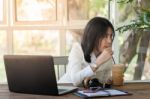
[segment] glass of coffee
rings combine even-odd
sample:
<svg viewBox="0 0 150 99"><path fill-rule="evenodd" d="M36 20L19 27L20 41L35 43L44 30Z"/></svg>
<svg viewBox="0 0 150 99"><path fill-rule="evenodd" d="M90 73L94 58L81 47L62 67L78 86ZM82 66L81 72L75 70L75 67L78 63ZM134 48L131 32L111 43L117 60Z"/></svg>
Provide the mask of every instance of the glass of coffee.
<svg viewBox="0 0 150 99"><path fill-rule="evenodd" d="M117 85L120 86L124 84L124 73L125 65L123 64L114 64L112 68L112 75L113 85Z"/></svg>

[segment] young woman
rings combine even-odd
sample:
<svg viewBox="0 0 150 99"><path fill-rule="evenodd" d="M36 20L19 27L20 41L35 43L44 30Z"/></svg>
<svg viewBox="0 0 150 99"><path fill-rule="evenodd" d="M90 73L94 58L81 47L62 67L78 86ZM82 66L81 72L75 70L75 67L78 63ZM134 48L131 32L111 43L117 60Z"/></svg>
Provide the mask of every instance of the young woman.
<svg viewBox="0 0 150 99"><path fill-rule="evenodd" d="M111 80L111 67L113 63L112 58L113 51L112 50L112 42L115 34L113 25L106 19L101 17L95 17L89 21L86 26L84 32L81 42L81 44L77 43L74 44L71 51L69 55L67 70L66 74L59 80L59 83L72 83L76 86L78 86L83 83L81 82L87 78L96 78L101 82L107 82L110 78Z"/></svg>

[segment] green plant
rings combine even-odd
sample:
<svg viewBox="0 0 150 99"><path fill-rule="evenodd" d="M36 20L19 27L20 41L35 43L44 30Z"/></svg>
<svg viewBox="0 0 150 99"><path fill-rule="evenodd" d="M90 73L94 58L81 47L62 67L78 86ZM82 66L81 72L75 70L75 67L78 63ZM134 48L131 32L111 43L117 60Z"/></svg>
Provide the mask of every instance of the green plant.
<svg viewBox="0 0 150 99"><path fill-rule="evenodd" d="M117 3L129 3L133 2L133 0L118 0Z"/></svg>
<svg viewBox="0 0 150 99"><path fill-rule="evenodd" d="M137 9L135 10L138 10L138 14L137 19L133 20L131 20L129 24L121 26L116 29L116 31L119 31L119 33L122 33L129 30L134 29L143 29L150 28L150 11L141 7L136 7ZM123 3L123 4L127 3L131 3L134 1L132 0L127 0L129 1L125 0L121 0L117 2L119 3Z"/></svg>

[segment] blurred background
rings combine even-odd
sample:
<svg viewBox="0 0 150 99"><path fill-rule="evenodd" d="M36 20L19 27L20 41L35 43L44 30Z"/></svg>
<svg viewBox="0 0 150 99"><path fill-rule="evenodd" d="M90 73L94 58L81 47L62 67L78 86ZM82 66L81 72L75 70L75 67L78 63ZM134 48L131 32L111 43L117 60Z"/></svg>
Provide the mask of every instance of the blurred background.
<svg viewBox="0 0 150 99"><path fill-rule="evenodd" d="M7 83L4 64L3 59L3 54L30 54L41 55L39 54L58 56L68 56L69 53L74 42L80 42L83 32L85 26L88 20L96 16L106 17L111 21L115 28L116 35L115 39L113 43L114 56L116 63L122 63L126 64L125 80L150 80L150 0L0 0L0 83Z"/></svg>

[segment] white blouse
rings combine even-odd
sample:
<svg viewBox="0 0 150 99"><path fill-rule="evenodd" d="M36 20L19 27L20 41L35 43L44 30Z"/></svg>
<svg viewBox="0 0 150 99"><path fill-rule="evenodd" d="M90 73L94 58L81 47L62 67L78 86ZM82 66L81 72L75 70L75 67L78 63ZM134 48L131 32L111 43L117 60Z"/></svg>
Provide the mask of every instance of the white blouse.
<svg viewBox="0 0 150 99"><path fill-rule="evenodd" d="M77 43L76 42L73 46L71 51L69 55L68 62L69 60L66 73L62 76L58 82L59 83L73 83L74 86L79 86L86 77L90 77L99 79L99 81L103 82L107 82L108 79L111 79L111 73L112 63L113 63L112 59L108 60L106 63L102 64L96 72L93 72L93 71L90 66L90 64L95 63L96 59L96 55L95 57L94 53L91 53L91 63L89 63L85 61L83 51L81 47L81 44Z"/></svg>

